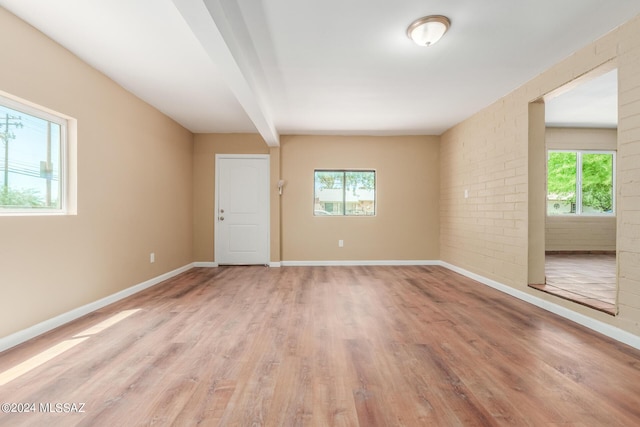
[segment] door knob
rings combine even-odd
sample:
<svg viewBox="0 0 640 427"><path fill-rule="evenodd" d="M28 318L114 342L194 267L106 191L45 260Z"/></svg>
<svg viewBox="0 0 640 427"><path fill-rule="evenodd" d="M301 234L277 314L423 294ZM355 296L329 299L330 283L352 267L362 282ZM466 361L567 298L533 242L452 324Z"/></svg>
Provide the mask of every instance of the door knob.
<svg viewBox="0 0 640 427"><path fill-rule="evenodd" d="M219 219L220 221L224 221L224 217L222 216L220 216Z"/></svg>

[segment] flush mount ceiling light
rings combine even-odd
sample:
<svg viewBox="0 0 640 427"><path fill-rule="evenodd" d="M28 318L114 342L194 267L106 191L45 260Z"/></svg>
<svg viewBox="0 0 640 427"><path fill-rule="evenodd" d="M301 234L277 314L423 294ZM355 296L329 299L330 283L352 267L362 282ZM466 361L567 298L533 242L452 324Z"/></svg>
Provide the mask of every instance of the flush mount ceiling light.
<svg viewBox="0 0 640 427"><path fill-rule="evenodd" d="M450 26L450 21L447 17L440 15L432 15L420 18L410 24L407 30L407 36L420 46L430 46L436 43L446 32Z"/></svg>

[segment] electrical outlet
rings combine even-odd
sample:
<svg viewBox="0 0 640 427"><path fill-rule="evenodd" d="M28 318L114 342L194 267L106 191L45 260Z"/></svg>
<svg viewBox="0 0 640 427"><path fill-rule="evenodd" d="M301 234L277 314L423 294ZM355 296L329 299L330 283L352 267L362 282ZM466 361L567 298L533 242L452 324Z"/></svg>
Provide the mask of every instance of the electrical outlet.
<svg viewBox="0 0 640 427"><path fill-rule="evenodd" d="M155 253L150 253L150 263L154 263L155 261Z"/></svg>
<svg viewBox="0 0 640 427"><path fill-rule="evenodd" d="M469 197L469 193L468 189L465 189L464 192L464 197L465 199Z"/></svg>
<svg viewBox="0 0 640 427"><path fill-rule="evenodd" d="M338 242L338 246L340 247L344 247L344 242L343 240L339 240Z"/></svg>

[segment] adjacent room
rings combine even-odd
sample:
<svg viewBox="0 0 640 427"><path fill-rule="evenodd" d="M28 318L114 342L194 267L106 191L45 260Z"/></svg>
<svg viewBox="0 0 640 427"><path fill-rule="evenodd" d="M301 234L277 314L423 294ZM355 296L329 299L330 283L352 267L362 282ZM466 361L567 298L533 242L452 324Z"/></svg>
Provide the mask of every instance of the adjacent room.
<svg viewBox="0 0 640 427"><path fill-rule="evenodd" d="M428 425L636 425L640 423L640 175L640 6L637 0L427 1L157 0L0 0L0 290L0 426L227 425L417 426Z"/></svg>
<svg viewBox="0 0 640 427"><path fill-rule="evenodd" d="M617 87L618 75L614 63L610 62L588 73L565 88L561 88L545 98L545 142L547 157L546 192L545 267L546 281L533 287L613 315L617 313L616 246L616 165L618 106Z"/></svg>

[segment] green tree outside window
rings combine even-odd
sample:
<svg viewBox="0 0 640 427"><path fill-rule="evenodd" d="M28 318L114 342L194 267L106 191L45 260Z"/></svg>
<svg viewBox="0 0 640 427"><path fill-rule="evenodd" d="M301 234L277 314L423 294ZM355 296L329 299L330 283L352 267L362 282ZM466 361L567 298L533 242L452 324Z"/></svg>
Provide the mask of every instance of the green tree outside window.
<svg viewBox="0 0 640 427"><path fill-rule="evenodd" d="M575 152L559 151L550 151L548 157L547 172L547 213L551 215L574 214L614 214L614 152L595 152L579 151Z"/></svg>

